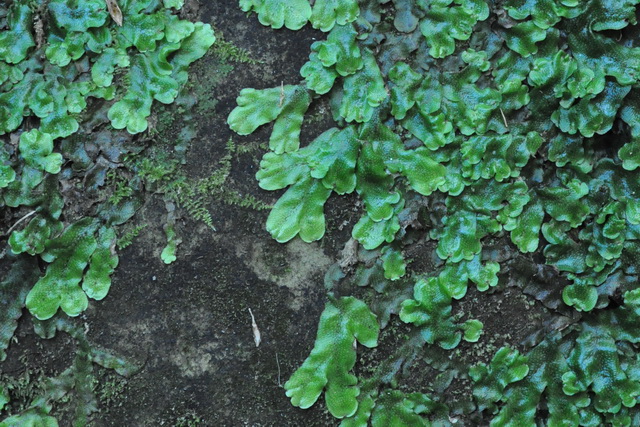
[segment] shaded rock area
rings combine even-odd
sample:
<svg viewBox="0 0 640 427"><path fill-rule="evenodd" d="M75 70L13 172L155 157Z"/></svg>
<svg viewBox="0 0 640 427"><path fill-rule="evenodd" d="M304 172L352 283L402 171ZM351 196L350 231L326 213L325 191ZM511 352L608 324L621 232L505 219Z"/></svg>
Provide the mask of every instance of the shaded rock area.
<svg viewBox="0 0 640 427"><path fill-rule="evenodd" d="M95 305L87 317L92 341L121 355L144 362L144 369L130 379L114 401L95 417L95 425L171 425L199 421L199 425L235 426L302 425L331 425L336 423L321 406L305 411L292 407L281 386L310 351L325 298L322 275L337 253L335 249L294 241L286 245L275 243L264 229L266 213L213 201L208 206L217 232L189 218L179 221L178 232L182 238L177 261L167 266L160 261L159 252L163 247L162 216L164 209L161 202L151 197L136 221L149 225L122 255L109 298ZM214 108L199 108L194 118L198 130L186 158L185 172L188 177L207 177L225 152L225 143L232 136L225 119L235 104L235 98L243 87L271 87L300 80L297 71L307 58L309 46L317 34L311 31L275 31L261 26L255 17L247 16L231 1L202 1L196 19L210 23L232 44L247 51L258 64L233 64L233 71L219 74L220 62L211 63L211 56L204 57L191 78L200 104ZM259 156L243 156L233 160L229 185L268 203L275 202L274 196L260 190L254 178ZM253 311L263 342L257 349L254 343L249 307ZM213 87L212 93L202 93L202 87ZM239 146L246 141L234 137Z"/></svg>

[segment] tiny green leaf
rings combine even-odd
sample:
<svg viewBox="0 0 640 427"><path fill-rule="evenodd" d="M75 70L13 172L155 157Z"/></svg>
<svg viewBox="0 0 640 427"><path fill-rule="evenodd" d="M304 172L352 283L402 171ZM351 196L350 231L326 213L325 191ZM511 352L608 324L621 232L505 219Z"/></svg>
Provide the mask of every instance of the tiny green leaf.
<svg viewBox="0 0 640 427"><path fill-rule="evenodd" d="M388 96L380 69L374 56L369 50L365 50L363 56L364 64L363 68L352 75L347 76L344 80L344 93L340 107L340 114L348 122L356 121L360 123L369 121L373 115L374 109L380 105Z"/></svg>
<svg viewBox="0 0 640 427"><path fill-rule="evenodd" d="M506 30L504 37L508 47L525 58L537 52L538 48L536 43L546 39L547 35L546 30L540 28L532 21L527 21L525 22L516 24L516 25Z"/></svg>
<svg viewBox="0 0 640 427"><path fill-rule="evenodd" d="M0 385L0 411L2 411L6 404L10 402L10 398L8 388L4 385Z"/></svg>
<svg viewBox="0 0 640 427"><path fill-rule="evenodd" d="M400 62L394 65L389 72L389 80L394 83L391 87L391 95L392 113L396 119L400 120L404 119L407 113L415 104L415 100L414 93L423 81L422 75L416 72L406 63Z"/></svg>
<svg viewBox="0 0 640 427"><path fill-rule="evenodd" d="M472 342L473 343L478 341L482 333L483 327L483 323L476 319L470 319L465 322L462 326L464 332L463 339L468 342Z"/></svg>
<svg viewBox="0 0 640 427"><path fill-rule="evenodd" d="M577 285L570 285L565 287L562 294L563 300L567 305L574 307L579 311L590 311L595 307L598 298L597 291L594 287Z"/></svg>
<svg viewBox="0 0 640 427"><path fill-rule="evenodd" d="M366 250L373 250L385 242L389 243L393 241L396 234L400 229L398 214L402 209L404 205L403 200L394 207L394 215L388 219L375 222L366 214L356 223L352 231L352 237L356 239Z"/></svg>
<svg viewBox="0 0 640 427"><path fill-rule="evenodd" d="M10 30L3 30L0 34L0 59L10 64L18 64L26 58L30 48L36 46L36 42L32 35L33 17L33 12L28 4L21 2L14 2L10 9L7 21Z"/></svg>
<svg viewBox="0 0 640 427"><path fill-rule="evenodd" d="M383 262L384 276L392 281L397 280L404 276L406 272L406 263L401 252L390 247L391 246L385 246L381 252L381 258Z"/></svg>
<svg viewBox="0 0 640 427"><path fill-rule="evenodd" d="M403 301L399 319L406 323L412 323L419 327L422 335L426 342L432 344L436 343L445 349L451 349L456 347L460 341L461 334L457 325L453 322L451 302L452 296L443 281L438 278L430 278L426 280L421 279L414 285L414 298Z"/></svg>
<svg viewBox="0 0 640 427"><path fill-rule="evenodd" d="M420 25L420 29L430 47L429 54L435 58L444 58L452 54L455 49L455 40L467 40L471 35L473 27L478 21L482 21L488 18L489 14L489 7L483 0L463 0L456 1L457 5L452 7L450 1L437 1L429 7Z"/></svg>
<svg viewBox="0 0 640 427"><path fill-rule="evenodd" d="M111 285L111 276L118 264L118 257L115 252L116 234L114 228L103 228L98 232L97 246L90 260L90 266L84 276L82 287L88 297L97 300L103 299L107 294Z"/></svg>
<svg viewBox="0 0 640 427"><path fill-rule="evenodd" d="M505 229L511 232L511 240L517 245L519 250L525 253L535 252L538 249L540 229L544 218L544 212L542 204L537 199L526 205L522 213L505 225Z"/></svg>
<svg viewBox="0 0 640 427"><path fill-rule="evenodd" d="M312 50L317 52L317 56L321 63L326 67L334 67L338 74L342 76L347 76L353 74L364 67L364 63L361 51L356 41L358 35L353 25L337 25L329 34L326 41L317 42L312 45Z"/></svg>
<svg viewBox="0 0 640 427"><path fill-rule="evenodd" d="M161 257L162 261L166 264L170 264L177 260L176 251L177 251L177 247L181 240L178 239L173 226L168 223L165 227L165 231L167 239L167 243L161 253Z"/></svg>
<svg viewBox="0 0 640 427"><path fill-rule="evenodd" d="M88 307L88 300L86 295L79 286L83 276L83 272L97 246L96 240L94 236L96 225L92 218L85 218L68 227L60 236L47 242L42 258L50 262L45 275L39 279L26 297L26 306L35 317L41 320L50 319L60 308L69 316L77 316Z"/></svg>
<svg viewBox="0 0 640 427"><path fill-rule="evenodd" d="M52 0L48 2L48 7L54 20L58 26L74 32L83 32L93 27L100 27L104 24L108 15L104 1L100 0L68 1L69 0Z"/></svg>
<svg viewBox="0 0 640 427"><path fill-rule="evenodd" d="M309 61L302 67L300 72L302 77L305 79L307 88L315 92L320 95L327 93L331 90L338 75L338 73L332 68L325 67L320 60L316 52L311 52Z"/></svg>
<svg viewBox="0 0 640 427"><path fill-rule="evenodd" d="M489 365L479 364L470 368L469 374L475 384L473 390L473 394L481 410L490 407L503 398L503 394L505 389L509 384L518 382L525 378L529 371L529 367L527 364L527 358L515 350L503 346L494 356Z"/></svg>

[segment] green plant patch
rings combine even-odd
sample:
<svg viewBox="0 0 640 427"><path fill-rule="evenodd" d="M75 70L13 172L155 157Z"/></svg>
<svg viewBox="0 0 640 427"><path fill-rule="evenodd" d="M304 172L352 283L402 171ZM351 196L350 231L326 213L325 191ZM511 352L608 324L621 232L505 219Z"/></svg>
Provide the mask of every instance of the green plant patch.
<svg viewBox="0 0 640 427"><path fill-rule="evenodd" d="M240 2L244 10L255 10L263 24L298 29L308 21L328 35L310 46L308 62L301 68L302 83L272 88L244 89L228 119L232 129L243 136L274 120L270 151L265 153L256 177L264 190L288 189L273 207L266 228L281 243L299 236L306 241L319 240L325 233L324 205L330 196L355 193L362 213L350 230L357 247L351 264L337 264L326 274L327 289L344 294L348 284L372 289L366 299L383 328L393 323L394 315L412 331L404 341L394 335L397 351L370 368L355 402L339 412L328 397L329 410L347 426L386 425L452 425L456 419L472 425L518 426L531 425L638 425L637 339L624 325L634 316L640 212L638 94L640 50L635 42L638 2L547 0L490 2L485 0L373 1L343 2L282 2ZM522 341L497 346L490 324L456 309L458 302L480 316L490 303L468 287L472 281L480 292L504 292L505 284L519 282L523 259L552 275L534 286L520 286L539 303L548 319ZM432 365L436 372L412 395L401 386L413 361L437 351L454 350L462 339L490 349L487 361L462 368L452 358ZM298 132L310 103L326 96L337 127L305 142ZM448 388L453 382L471 379L474 384L463 399ZM343 342L321 322L316 343ZM282 145L282 117L296 130L294 142ZM322 369L338 369L340 362L328 359ZM309 407L322 389L317 387L309 400L298 406ZM310 370L308 359L292 378ZM322 319L336 310L330 303ZM423 387L437 392L422 395Z"/></svg>
<svg viewBox="0 0 640 427"><path fill-rule="evenodd" d="M319 325L318 338L310 355L302 366L287 382L284 387L293 404L302 408L307 408L314 404L323 390L327 391L325 398L329 410L336 418L351 417L356 412L358 405L356 398L359 394L356 377L350 373L356 361L354 341L366 347L373 347L377 344L378 326L374 315L363 302L351 297L346 297L327 304Z"/></svg>
<svg viewBox="0 0 640 427"><path fill-rule="evenodd" d="M69 409L70 419L74 425L87 425L92 416L98 409L98 397L94 391L99 376L94 367L98 365L114 371L119 375L127 377L139 371L140 367L115 355L99 349L88 340L82 327L67 318L60 317L43 322L36 321L34 325L35 332L43 339L52 339L62 331L72 339L76 347L70 366L55 376L39 378L40 386L34 386L37 382L35 378L29 378L33 373L28 369L23 378L1 377L7 388L0 387L0 402L8 406L12 405L11 396L20 394L23 388L34 388L28 393L31 399L16 413L0 421L0 426L6 427L21 426L44 426L58 427L58 420L52 414L55 407L65 406Z"/></svg>
<svg viewBox="0 0 640 427"><path fill-rule="evenodd" d="M46 13L48 32L36 43L33 25L34 13L27 2L14 2L9 11L7 26L2 32L2 66L5 76L0 87L0 128L4 134L15 132L19 139L17 152L5 144L2 150L2 197L6 206L14 208L27 207L33 211L26 226L16 228L8 239L13 253L38 254L49 265L46 274L37 282L27 298L27 307L40 319L52 317L60 306L69 315L76 316L87 307L87 296L102 300L108 291L111 274L118 263L112 247L116 237L112 225L119 225L124 218L107 217L101 221L87 217L72 224L62 213L62 200L57 188L59 182L78 176L87 169L85 159L77 152L60 151L60 139L70 137L79 131L79 121L92 98L107 101L118 98L112 105L105 103L113 128L136 133L145 130L153 101L172 103L185 81L188 65L202 56L215 40L210 26L181 20L173 12L157 2L130 2L122 5L125 26L115 25L103 1L84 2L57 0L43 3L36 13ZM39 125L24 127L24 120L31 117L39 119ZM113 201L119 202L134 196L131 191ZM116 74L123 77L116 84L113 79ZM69 154L75 165L65 163Z"/></svg>
<svg viewBox="0 0 640 427"><path fill-rule="evenodd" d="M78 317L88 306L89 299L100 300L107 296L118 260L116 248L120 226L132 217L142 204L142 181L138 178L124 182L115 178L125 165L124 158L143 149L131 135L148 130L150 115L156 103L172 104L187 82L190 65L205 54L216 40L210 24L188 22L179 16L183 1L132 0L119 2L121 17L104 0L16 0L0 8L0 204L5 220L3 235L9 242L1 256L11 267L0 283L0 298L7 305L0 315L0 360L4 360L22 311L26 307L37 320L48 320L49 331L65 330L80 341L78 354L72 368L51 381L50 391L21 413L6 413L8 417L0 425L58 425L52 402L67 399L74 388L80 402L73 425L85 425L96 404L92 394L94 377L90 375L91 362L97 362L121 372L122 362L113 357L88 347L77 331L67 324L64 316ZM10 412L12 405L4 384L0 383L0 406Z"/></svg>

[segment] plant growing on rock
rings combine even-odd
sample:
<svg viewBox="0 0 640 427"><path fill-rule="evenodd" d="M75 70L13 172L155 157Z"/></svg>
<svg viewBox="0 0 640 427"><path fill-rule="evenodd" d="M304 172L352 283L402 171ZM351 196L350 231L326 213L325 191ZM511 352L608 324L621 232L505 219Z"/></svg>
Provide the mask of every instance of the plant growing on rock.
<svg viewBox="0 0 640 427"><path fill-rule="evenodd" d="M116 227L130 219L141 204L140 179L131 181L131 191L113 203L101 199L97 190L103 187L109 172L121 167L125 155L142 151L131 136L147 130L153 103L172 104L187 81L189 65L204 55L215 40L211 25L181 20L177 13L184 3L179 0L87 0L16 0L0 5L0 203L5 219L13 218L14 225L4 230L9 244L7 257L14 267L0 285L0 300L7 305L0 315L0 361L4 357L24 306L39 320L51 319L60 310L69 316L77 316L87 308L89 298L99 300L107 295L111 282L110 276L118 264ZM53 417L31 411L5 420L1 425L30 424L58 425ZM51 409L49 399L59 399L66 394L58 391L39 407ZM5 389L0 384L0 402L6 403ZM35 257L46 267L42 275ZM91 363L85 356L82 363Z"/></svg>
<svg viewBox="0 0 640 427"><path fill-rule="evenodd" d="M74 317L86 308L87 298L102 299L108 291L110 275L118 262L113 248L116 238L113 227L125 221L135 212L130 200L120 203L115 210L102 207L94 216L72 221L63 214L64 195L58 189L60 181L72 181L96 165L74 137L77 132L87 133L103 123L92 123L90 129L80 129L81 121L90 105L103 107L113 129L126 129L133 134L145 131L153 100L167 104L174 101L180 87L186 83L188 65L204 55L215 39L209 25L181 20L174 14L182 2L143 0L120 2L123 23L118 26L110 16L105 2L97 0L81 4L71 0L53 0L46 2L17 1L3 10L6 21L0 42L0 66L3 70L0 103L0 128L3 134L16 133L20 141L16 153L7 142L2 149L3 159L2 202L6 208L27 208L35 212L22 230L12 230L9 240L12 253L38 255L50 265L45 276L38 281L27 297L27 306L38 319L49 319L59 308ZM100 141L100 150L107 166L97 171L103 178L87 186L89 191L99 186L108 170L118 167L119 158L127 153L110 147L108 141ZM43 35L32 23L46 20L48 32ZM69 159L73 164L62 165Z"/></svg>
<svg viewBox="0 0 640 427"><path fill-rule="evenodd" d="M330 296L311 355L284 386L294 405L311 407L326 385L327 409L346 426L427 425L430 418L446 424L459 415L495 425L638 425L640 380L636 372L640 335L627 327L636 321L638 233L640 198L638 185L640 110L640 51L636 18L638 1L561 1L409 0L317 1L241 0L242 10L256 12L262 24L296 30L308 23L327 34L326 40L313 43L299 83L268 89L243 89L227 123L242 136L274 121L269 147L256 176L263 190L286 190L269 214L267 229L279 243L298 237L310 243L325 234L324 205L333 192L341 195L356 192L364 207L361 219L353 226L352 237L360 243L360 266L328 272L329 281L371 286L378 292L371 297L380 326L386 326L392 313L415 328L415 335L385 364L364 380L348 374L353 362L322 349L354 336L360 316L340 307L347 301ZM557 321L514 350L501 348L489 364L474 366L468 375L476 384L466 403L447 401L446 394L403 393L395 387L403 368L424 345L453 349L464 339L478 341L482 324L473 318L461 323L451 303L464 298L471 280L482 293L508 279L525 289ZM311 103L328 96L336 125L307 144L300 143L300 129ZM519 253L532 254L556 271L543 283L525 284L515 269ZM413 271L406 255L419 240L435 242L433 252L418 255L440 259L432 271ZM486 247L498 239L513 248L506 256ZM321 378L309 378L309 366L322 366ZM370 332L364 346L375 346L377 333ZM335 396L343 396L344 407L335 403ZM327 318L341 317L329 328ZM458 369L454 376L465 378L467 373Z"/></svg>

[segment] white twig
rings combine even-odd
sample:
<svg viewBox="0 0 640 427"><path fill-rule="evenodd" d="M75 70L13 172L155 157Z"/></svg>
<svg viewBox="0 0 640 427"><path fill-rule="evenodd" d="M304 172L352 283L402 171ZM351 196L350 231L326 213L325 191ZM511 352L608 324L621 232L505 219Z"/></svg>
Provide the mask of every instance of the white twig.
<svg viewBox="0 0 640 427"><path fill-rule="evenodd" d="M261 342L261 335L253 314L250 308L248 308L249 312L251 316L253 334L254 336L254 340L256 347L260 347L259 346Z"/></svg>
<svg viewBox="0 0 640 427"><path fill-rule="evenodd" d="M5 236L7 236L11 234L16 228L18 225L27 219L31 216L37 212L35 210L28 213L11 226L9 230L5 233Z"/></svg>
<svg viewBox="0 0 640 427"><path fill-rule="evenodd" d="M509 128L507 120L505 115L502 109L500 107L500 111L502 116L502 118L506 128Z"/></svg>
<svg viewBox="0 0 640 427"><path fill-rule="evenodd" d="M282 387L281 380L281 373L278 356L278 354L276 351L276 358L278 373L277 382L278 380L278 386L281 387Z"/></svg>

